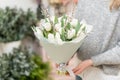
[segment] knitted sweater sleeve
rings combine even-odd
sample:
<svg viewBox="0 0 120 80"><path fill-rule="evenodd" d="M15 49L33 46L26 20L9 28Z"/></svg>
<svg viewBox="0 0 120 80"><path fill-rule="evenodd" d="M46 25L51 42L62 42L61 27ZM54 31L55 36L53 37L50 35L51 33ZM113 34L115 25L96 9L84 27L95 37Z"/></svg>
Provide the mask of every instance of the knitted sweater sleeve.
<svg viewBox="0 0 120 80"><path fill-rule="evenodd" d="M105 64L111 65L120 64L120 42L119 40L115 47L113 47L113 48L108 50L103 53L96 56L91 57L92 61L93 61L93 65L96 66L102 65ZM119 17L117 26L120 27L120 15ZM120 36L120 33L118 33L119 34ZM120 38L119 37L119 39L120 39Z"/></svg>
<svg viewBox="0 0 120 80"><path fill-rule="evenodd" d="M95 66L98 66L104 64L120 64L120 42L116 45L117 46L103 53L96 56L94 56L91 58L93 62L94 67Z"/></svg>

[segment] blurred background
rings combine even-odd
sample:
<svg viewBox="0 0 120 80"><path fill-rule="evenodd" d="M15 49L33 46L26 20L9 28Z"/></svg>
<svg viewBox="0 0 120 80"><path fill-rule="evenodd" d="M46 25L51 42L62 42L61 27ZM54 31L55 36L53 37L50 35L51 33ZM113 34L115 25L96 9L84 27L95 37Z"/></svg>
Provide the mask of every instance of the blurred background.
<svg viewBox="0 0 120 80"><path fill-rule="evenodd" d="M60 16L66 14L72 14L73 9L77 4L78 0L0 0L0 56L1 54L0 61L0 80L27 80L27 78L25 79L22 74L22 78L20 78L21 76L20 70L22 72L24 66L25 67L26 67L25 64L27 64L27 63L21 63L22 64L15 63L14 64L14 60L12 61L13 58L17 61L18 60L21 62L23 62L19 58L21 52L23 53L30 54L34 52L35 53L40 56L41 56L41 58L40 60L44 62L39 62L41 64L38 64L39 66L41 65L45 67L43 68L40 67L39 69L43 69L43 72L38 73L39 74L44 75L42 76L38 76L40 79L38 80L50 80L42 78L45 77L46 73L49 72L48 63L45 62L46 60L46 58L39 41L38 41L34 35L33 30L32 32L31 26L37 26L38 22L42 19L44 18L44 14L42 14L42 7L48 9L50 15L52 16L57 15L55 16ZM29 69L26 73L24 69L23 73L25 73L25 75L29 75L27 74L31 73ZM4 54L8 54L11 53L11 55L4 56ZM12 68L8 68L12 65L18 65L18 66L14 66L12 66ZM16 57L11 57L9 56L15 56L12 54L16 54ZM25 65L22 67L19 67L20 65L23 64ZM29 58L27 55L24 59ZM29 78L29 80L35 80L31 78L31 79ZM29 65L30 63L28 60L28 63ZM16 68L15 70L12 69L14 69L14 67ZM19 50L16 51L17 48ZM33 76L37 76L37 75L35 75ZM28 66L31 67L30 65ZM34 79L37 80L39 79ZM38 63L34 63L36 64ZM11 72L12 70L13 72ZM35 71L33 72L35 73ZM37 71L36 73L37 74ZM14 73L16 74L13 74Z"/></svg>

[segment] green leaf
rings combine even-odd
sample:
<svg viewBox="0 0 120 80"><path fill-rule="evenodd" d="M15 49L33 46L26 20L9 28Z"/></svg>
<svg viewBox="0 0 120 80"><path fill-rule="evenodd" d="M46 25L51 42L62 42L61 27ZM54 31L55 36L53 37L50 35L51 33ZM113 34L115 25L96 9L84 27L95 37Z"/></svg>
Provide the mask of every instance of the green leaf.
<svg viewBox="0 0 120 80"><path fill-rule="evenodd" d="M55 15L54 22L54 24L57 24L58 23L58 19Z"/></svg>
<svg viewBox="0 0 120 80"><path fill-rule="evenodd" d="M71 26L70 22L69 24L68 22L67 25L65 27L66 30L70 30Z"/></svg>
<svg viewBox="0 0 120 80"><path fill-rule="evenodd" d="M75 27L76 33L77 34L80 29L82 25L78 22L77 26Z"/></svg>
<svg viewBox="0 0 120 80"><path fill-rule="evenodd" d="M86 26L84 26L85 27L81 30L85 33L86 33Z"/></svg>
<svg viewBox="0 0 120 80"><path fill-rule="evenodd" d="M50 32L44 31L43 30L43 34L47 39L48 37L48 33Z"/></svg>
<svg viewBox="0 0 120 80"><path fill-rule="evenodd" d="M49 78L50 66L49 68L49 63L44 63L41 58L37 54L33 52L31 53L28 51L27 50L23 51L20 49L14 49L12 53L6 54L5 53L1 56L0 57L0 80L52 80Z"/></svg>
<svg viewBox="0 0 120 80"><path fill-rule="evenodd" d="M61 21L61 25L63 28L65 23L64 22L64 18L62 18Z"/></svg>
<svg viewBox="0 0 120 80"><path fill-rule="evenodd" d="M66 40L65 33L65 29L62 29L61 39L64 41Z"/></svg>
<svg viewBox="0 0 120 80"><path fill-rule="evenodd" d="M31 29L36 32L37 31L34 25L33 27L32 25Z"/></svg>
<svg viewBox="0 0 120 80"><path fill-rule="evenodd" d="M35 37L31 28L31 26L35 26L35 25L37 22L38 21L36 13L35 13L30 10L29 10L25 12L21 9L11 8L13 9L11 9L7 7L6 9L1 9L0 7L0 42L8 42L20 40L24 38L24 37L29 35L30 36L34 38L35 38Z"/></svg>
<svg viewBox="0 0 120 80"><path fill-rule="evenodd" d="M49 22L48 21L45 17L45 22Z"/></svg>

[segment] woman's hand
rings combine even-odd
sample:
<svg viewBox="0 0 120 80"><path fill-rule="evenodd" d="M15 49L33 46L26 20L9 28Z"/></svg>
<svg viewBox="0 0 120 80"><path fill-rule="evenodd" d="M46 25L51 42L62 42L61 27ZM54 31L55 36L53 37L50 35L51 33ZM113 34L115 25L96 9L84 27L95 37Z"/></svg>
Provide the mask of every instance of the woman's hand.
<svg viewBox="0 0 120 80"><path fill-rule="evenodd" d="M78 0L61 0L63 5L66 5L70 3L71 2L75 3L76 5L78 2Z"/></svg>
<svg viewBox="0 0 120 80"><path fill-rule="evenodd" d="M71 0L61 0L63 5L67 5Z"/></svg>
<svg viewBox="0 0 120 80"><path fill-rule="evenodd" d="M59 65L53 61L51 60L49 60L51 64L51 70L52 68L50 75L49 76L54 80L75 80L75 77L67 75L62 75L58 74L57 69L57 68Z"/></svg>
<svg viewBox="0 0 120 80"><path fill-rule="evenodd" d="M82 61L78 66L73 69L73 71L77 76L79 74L89 67L93 65L93 61L91 59L87 59L89 60Z"/></svg>

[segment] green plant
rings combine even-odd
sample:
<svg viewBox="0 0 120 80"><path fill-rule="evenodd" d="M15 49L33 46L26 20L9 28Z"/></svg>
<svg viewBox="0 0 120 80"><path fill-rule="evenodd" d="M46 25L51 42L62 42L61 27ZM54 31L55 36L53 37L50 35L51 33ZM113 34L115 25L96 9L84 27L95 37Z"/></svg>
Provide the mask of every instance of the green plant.
<svg viewBox="0 0 120 80"><path fill-rule="evenodd" d="M26 12L21 9L17 9L15 8L11 9L7 7L5 10L1 9L0 10L0 42L8 42L20 40L24 38L24 37L29 35L30 36L34 37L33 32L31 29L31 26L35 25L38 20L37 17L36 13L32 12L29 8L27 12Z"/></svg>
<svg viewBox="0 0 120 80"><path fill-rule="evenodd" d="M0 58L0 80L49 80L47 79L51 80L49 78L49 74L50 70L49 63L43 63L40 57L34 53L31 53L27 51L23 51L20 49L14 49L12 53L6 54L4 53Z"/></svg>
<svg viewBox="0 0 120 80"><path fill-rule="evenodd" d="M43 19L44 17L43 13L42 12L41 3L40 3L37 8L37 18L39 19Z"/></svg>
<svg viewBox="0 0 120 80"><path fill-rule="evenodd" d="M49 80L50 80L49 73L50 70L48 64L46 64L40 61L42 60L37 56L36 55L33 59L33 60L35 63L36 64L37 64L35 69L31 71L33 72L30 73L30 76L26 77L27 78L22 80L48 80L49 77Z"/></svg>

